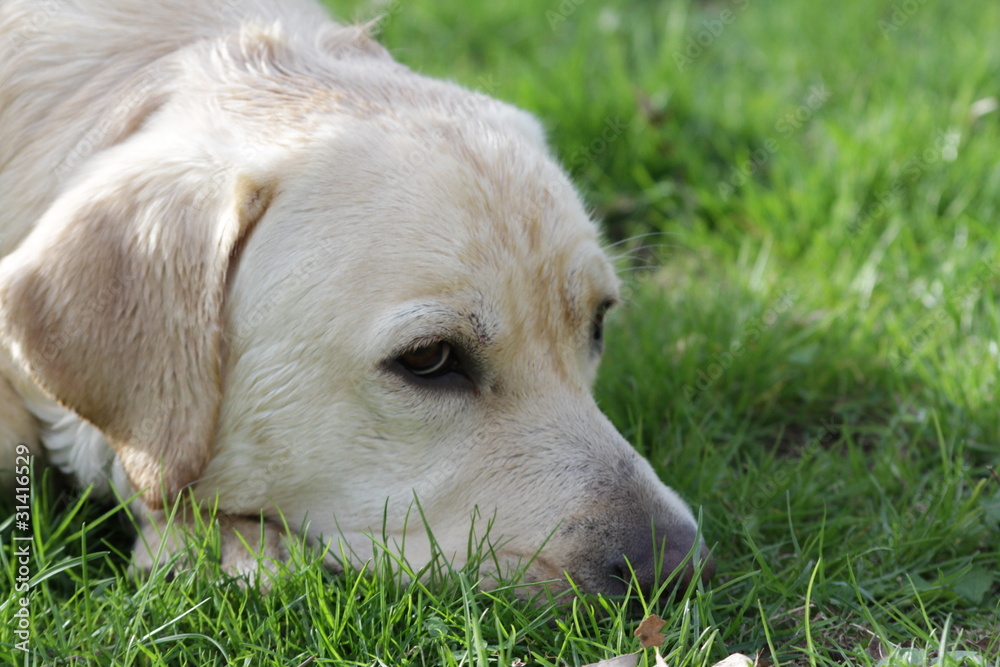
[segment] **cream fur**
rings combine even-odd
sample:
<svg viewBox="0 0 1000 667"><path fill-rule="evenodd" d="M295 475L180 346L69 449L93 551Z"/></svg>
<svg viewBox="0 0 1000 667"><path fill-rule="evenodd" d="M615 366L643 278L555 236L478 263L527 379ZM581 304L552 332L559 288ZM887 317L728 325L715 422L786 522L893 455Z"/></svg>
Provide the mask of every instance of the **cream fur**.
<svg viewBox="0 0 1000 667"><path fill-rule="evenodd" d="M137 547L136 566L151 567L160 545L159 508L189 491L224 511L223 559L233 572L252 569L235 536L264 514L266 556L282 559L278 525L305 526L312 541L346 544L360 562L371 556L371 535L384 536L416 566L430 558L430 542L414 509L415 497L445 554L462 563L474 514L491 529L502 570L527 561L544 545L526 576L562 588L567 573L585 588L613 593L621 555L641 557L652 527L676 561L697 539L693 514L603 417L589 393L599 355L591 341L595 312L618 297L616 280L593 225L568 179L548 155L539 123L522 111L454 85L420 76L397 64L360 28L335 25L306 0L208 1L69 0L51 3L4 0L0 16L0 327L16 367L6 369L0 393L17 390L19 405L0 413L0 439L41 437L55 462L83 483L140 494L148 523ZM391 362L410 347L437 340L451 341L474 367L472 382L452 388L417 383ZM178 549L180 540L164 534L165 550ZM28 409L40 422L32 433Z"/></svg>

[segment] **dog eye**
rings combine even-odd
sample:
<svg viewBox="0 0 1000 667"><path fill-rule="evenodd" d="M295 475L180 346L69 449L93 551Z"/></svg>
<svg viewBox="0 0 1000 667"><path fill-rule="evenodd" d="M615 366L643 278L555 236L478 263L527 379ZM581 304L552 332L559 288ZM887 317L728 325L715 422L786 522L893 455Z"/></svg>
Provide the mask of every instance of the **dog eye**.
<svg viewBox="0 0 1000 667"><path fill-rule="evenodd" d="M451 345L442 341L434 343L413 349L399 356L397 362L406 370L417 377L426 378L436 378L458 370L458 361L452 349Z"/></svg>
<svg viewBox="0 0 1000 667"><path fill-rule="evenodd" d="M596 312L592 325L592 343L598 350L603 346L603 342L604 332L603 334L605 316L607 312L614 304L611 300L606 300L600 304Z"/></svg>
<svg viewBox="0 0 1000 667"><path fill-rule="evenodd" d="M598 311L593 322L592 336L593 342L600 345L603 341L603 329L605 312Z"/></svg>

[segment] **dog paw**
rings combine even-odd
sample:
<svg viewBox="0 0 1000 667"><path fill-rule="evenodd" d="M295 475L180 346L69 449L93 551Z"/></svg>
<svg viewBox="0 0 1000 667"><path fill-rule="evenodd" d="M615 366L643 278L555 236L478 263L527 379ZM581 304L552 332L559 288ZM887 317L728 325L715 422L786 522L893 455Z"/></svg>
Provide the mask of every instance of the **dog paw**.
<svg viewBox="0 0 1000 667"><path fill-rule="evenodd" d="M285 541L288 536L281 527L269 521L257 518L237 517L225 517L220 521L221 539L221 566L224 571L234 576L245 577L247 581L253 581L259 576L263 575L261 579L262 587L270 588L270 583L279 569L279 563L289 563L289 552Z"/></svg>
<svg viewBox="0 0 1000 667"><path fill-rule="evenodd" d="M271 521L259 518L222 515L210 520L193 521L175 517L169 521L159 512L150 512L142 523L133 551L129 575L147 575L156 568L169 566L174 574L193 568L198 561L196 549L205 549L211 543L204 531L219 530L219 558L222 571L237 578L242 586L251 585L258 581L262 590L268 590L282 563L289 562L289 552L285 542L287 535L284 529Z"/></svg>

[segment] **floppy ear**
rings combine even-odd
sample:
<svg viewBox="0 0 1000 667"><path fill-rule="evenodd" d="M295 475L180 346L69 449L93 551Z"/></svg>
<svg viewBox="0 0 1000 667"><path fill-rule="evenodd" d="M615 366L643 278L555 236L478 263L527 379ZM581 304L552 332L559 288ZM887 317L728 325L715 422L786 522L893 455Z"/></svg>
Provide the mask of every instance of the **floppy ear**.
<svg viewBox="0 0 1000 667"><path fill-rule="evenodd" d="M204 154L183 158L160 138L139 136L111 149L86 166L87 175L59 197L18 250L0 262L0 332L20 362L44 388L62 404L97 426L113 445L134 488L155 509L198 478L208 460L222 394L223 303L229 262L241 239L265 211L274 187L224 167Z"/></svg>

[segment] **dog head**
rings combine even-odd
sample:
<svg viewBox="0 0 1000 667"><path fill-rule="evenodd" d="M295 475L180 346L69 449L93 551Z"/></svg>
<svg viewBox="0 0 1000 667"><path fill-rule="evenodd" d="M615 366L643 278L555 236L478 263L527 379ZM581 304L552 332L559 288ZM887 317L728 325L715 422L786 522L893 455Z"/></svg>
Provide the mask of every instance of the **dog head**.
<svg viewBox="0 0 1000 667"><path fill-rule="evenodd" d="M602 347L604 314L619 299L616 277L576 192L548 154L534 119L488 98L417 76L366 46L364 57L346 58L340 53L293 54L272 36L244 37L235 45L217 46L231 58L184 57L168 85L174 92L129 135L93 158L0 273L4 328L18 357L54 396L102 429L114 444L132 484L152 504L187 487L233 514L279 513L317 538L343 541L360 561L371 555L371 535L385 539L416 566L431 558L432 540L447 557L463 561L476 513L478 537L489 541L500 570L526 565L529 581L573 580L589 591L623 593L632 568L647 589L694 553L694 562L704 555L692 513L601 414L590 393ZM297 77L286 74L305 59L312 64ZM281 68L260 65L284 57Z"/></svg>

